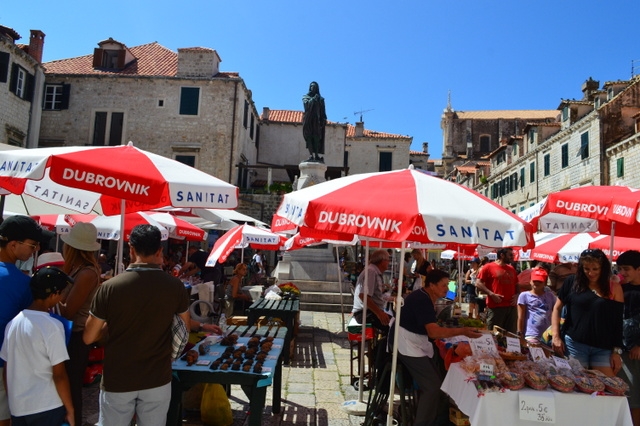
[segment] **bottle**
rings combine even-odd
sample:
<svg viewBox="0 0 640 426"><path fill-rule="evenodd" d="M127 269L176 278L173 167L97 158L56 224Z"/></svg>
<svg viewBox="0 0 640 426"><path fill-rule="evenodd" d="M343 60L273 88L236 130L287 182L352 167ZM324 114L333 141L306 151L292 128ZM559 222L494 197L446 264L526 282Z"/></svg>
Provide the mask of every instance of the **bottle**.
<svg viewBox="0 0 640 426"><path fill-rule="evenodd" d="M223 312L220 316L219 321L219 327L221 328L223 336L226 336L227 328L227 321L226 316Z"/></svg>

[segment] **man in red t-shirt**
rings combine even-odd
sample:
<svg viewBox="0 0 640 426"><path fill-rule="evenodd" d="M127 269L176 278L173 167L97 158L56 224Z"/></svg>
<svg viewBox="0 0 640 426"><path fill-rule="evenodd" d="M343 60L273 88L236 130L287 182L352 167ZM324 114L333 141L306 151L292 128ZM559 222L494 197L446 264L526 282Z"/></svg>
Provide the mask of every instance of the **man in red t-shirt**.
<svg viewBox="0 0 640 426"><path fill-rule="evenodd" d="M494 325L500 326L508 331L515 333L517 330L517 300L519 292L517 276L517 272L511 264L513 260L513 250L510 248L502 248L497 251L497 260L483 266L478 274L476 281L476 287L487 294L487 321L488 329L491 331Z"/></svg>

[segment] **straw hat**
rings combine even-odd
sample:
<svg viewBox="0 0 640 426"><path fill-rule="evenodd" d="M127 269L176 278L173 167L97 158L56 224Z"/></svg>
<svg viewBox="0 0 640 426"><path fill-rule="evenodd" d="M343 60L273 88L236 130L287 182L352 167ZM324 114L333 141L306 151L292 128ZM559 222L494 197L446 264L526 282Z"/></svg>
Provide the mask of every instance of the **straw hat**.
<svg viewBox="0 0 640 426"><path fill-rule="evenodd" d="M72 227L69 233L61 236L61 240L70 246L78 250L87 251L96 251L101 248L101 244L97 242L97 230L94 224L79 222L74 226Z"/></svg>

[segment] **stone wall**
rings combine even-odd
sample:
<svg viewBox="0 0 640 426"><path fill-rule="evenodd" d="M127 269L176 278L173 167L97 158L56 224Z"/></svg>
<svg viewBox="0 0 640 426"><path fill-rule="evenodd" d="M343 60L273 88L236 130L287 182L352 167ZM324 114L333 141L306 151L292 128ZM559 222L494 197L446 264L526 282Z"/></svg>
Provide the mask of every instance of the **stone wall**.
<svg viewBox="0 0 640 426"><path fill-rule="evenodd" d="M274 194L240 194L239 205L237 209L240 212L260 220L270 225L271 223L272 217L278 208L282 200L283 195L272 193Z"/></svg>
<svg viewBox="0 0 640 426"><path fill-rule="evenodd" d="M70 85L69 109L60 111L43 111L40 139L42 145L92 145L96 112L107 112L109 121L115 112L124 113L124 119L121 143L133 141L135 146L169 158L174 158L178 155L195 155L195 167L226 181L236 184L237 174L236 165L243 155L251 161L255 156L255 141L250 136L250 130L242 125L245 99L253 105L243 81L237 78L205 79L160 78L111 76L48 76L47 83L62 83ZM181 87L200 87L198 115L183 115L179 114ZM250 114L256 115L254 108L250 108Z"/></svg>

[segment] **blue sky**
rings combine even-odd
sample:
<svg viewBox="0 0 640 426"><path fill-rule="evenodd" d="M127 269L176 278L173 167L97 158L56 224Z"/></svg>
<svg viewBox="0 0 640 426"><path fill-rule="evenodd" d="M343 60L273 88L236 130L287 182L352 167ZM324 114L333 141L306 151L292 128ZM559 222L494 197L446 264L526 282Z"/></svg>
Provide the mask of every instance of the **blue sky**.
<svg viewBox="0 0 640 426"><path fill-rule="evenodd" d="M366 129L413 136L412 150L422 150L422 142L428 142L431 158L441 158L442 147L441 116L451 90L452 107L457 110L556 109L562 99L581 98L580 86L590 76L602 83L631 77L631 61L636 59L636 74L640 74L640 45L637 31L640 1L551 0L401 1L357 0L207 1L160 2L144 0L99 2L30 0L26 3L11 2L0 10L0 24L14 29L23 36L19 42L28 43L30 29L41 29L45 34L44 62L91 54L99 41L111 37L131 47L155 41L170 49L199 46L216 49L222 60L221 71L239 72L253 95L259 114L263 108L301 110L301 99L311 81L317 81L325 98L329 121L354 123L362 110Z"/></svg>

